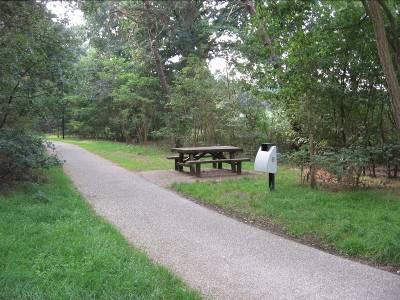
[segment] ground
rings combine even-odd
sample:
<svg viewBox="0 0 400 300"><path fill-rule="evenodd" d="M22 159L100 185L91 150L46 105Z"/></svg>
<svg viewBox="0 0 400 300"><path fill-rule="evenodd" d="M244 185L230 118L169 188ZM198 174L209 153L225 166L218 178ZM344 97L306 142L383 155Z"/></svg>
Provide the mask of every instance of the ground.
<svg viewBox="0 0 400 300"><path fill-rule="evenodd" d="M142 252L132 247L116 229L95 215L93 211L76 191L61 168L54 168L45 173L49 179L47 183L21 185L18 190L7 195L0 195L0 299L159 299L199 299L198 293L190 289L180 280L164 268L151 262Z"/></svg>
<svg viewBox="0 0 400 300"><path fill-rule="evenodd" d="M264 228L314 246L375 265L396 273L400 268L400 197L396 190L377 188L335 191L321 189L313 190L299 184L298 170L280 165L277 177L277 189L275 193L267 192L265 175L250 173L251 163L244 164L247 176L238 176L226 171L222 177L220 171L207 171L201 179L172 171L173 162L164 158L169 154L168 150L152 145L140 146L101 141L70 140L66 141L76 144L107 158L128 169L138 171L141 176L162 187L171 187L196 202L253 224L257 224ZM140 167L133 161L137 157L127 157L133 153L143 153L141 159L148 162ZM118 152L125 151L126 159L122 165L119 159L112 159L116 148ZM152 171L156 165L161 168L159 162L162 158L166 163L159 171ZM153 166L152 158L158 155Z"/></svg>
<svg viewBox="0 0 400 300"><path fill-rule="evenodd" d="M400 291L400 277L393 274L335 256L311 247L306 246L242 223L196 204L166 189L153 184L137 173L129 171L73 145L57 144L59 152L66 161L65 169L81 192L99 215L111 222L131 243L144 250L151 259L167 267L182 278L188 284L201 292L204 296L225 299L296 299L300 298L315 299L325 298L332 299L396 299Z"/></svg>

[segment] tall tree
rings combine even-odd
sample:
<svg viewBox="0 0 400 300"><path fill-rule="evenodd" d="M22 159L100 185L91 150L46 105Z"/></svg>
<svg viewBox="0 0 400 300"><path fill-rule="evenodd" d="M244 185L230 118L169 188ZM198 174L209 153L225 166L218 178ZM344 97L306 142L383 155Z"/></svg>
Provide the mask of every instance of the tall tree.
<svg viewBox="0 0 400 300"><path fill-rule="evenodd" d="M391 99L391 104L397 128L400 133L400 83L396 71L399 70L400 66L396 66L394 56L398 59L400 56L400 48L399 46L400 36L397 30L397 26L396 21L391 13L384 0L363 0L363 3L370 17L374 30L378 52L382 68L385 75L389 94ZM393 54L390 49L388 36L385 27L382 11L384 9L389 18L390 24L394 33Z"/></svg>
<svg viewBox="0 0 400 300"><path fill-rule="evenodd" d="M6 126L20 126L26 121L32 120L32 116L37 113L41 98L45 97L57 89L61 75L59 71L75 58L72 51L74 40L69 32L63 25L55 23L52 19L52 15L48 13L43 3L34 1L20 2L14 1L6 2L1 0L0 5L0 129Z"/></svg>
<svg viewBox="0 0 400 300"><path fill-rule="evenodd" d="M151 8L151 4L149 0L144 0L145 12L144 16L146 24L149 44L149 46L153 55L156 68L162 90L163 90L164 96L169 97L169 87L166 76L164 70L164 66L162 62L160 54L158 49L158 45L155 31L156 29L154 16L152 16Z"/></svg>

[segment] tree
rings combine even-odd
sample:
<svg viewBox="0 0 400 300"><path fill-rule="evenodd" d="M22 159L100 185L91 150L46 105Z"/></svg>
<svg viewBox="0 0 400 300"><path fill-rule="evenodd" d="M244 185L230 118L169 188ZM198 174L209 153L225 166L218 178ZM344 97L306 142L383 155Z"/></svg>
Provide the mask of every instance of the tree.
<svg viewBox="0 0 400 300"><path fill-rule="evenodd" d="M57 84L60 78L60 68L64 67L75 58L71 50L74 44L74 40L67 29L63 25L54 23L42 3L36 2L3 2L0 5L0 64L1 68L0 77L0 129L9 126L22 126L25 122L32 120L37 111L42 99L49 95L58 88Z"/></svg>
<svg viewBox="0 0 400 300"><path fill-rule="evenodd" d="M381 65L386 78L388 90L391 100L391 104L394 117L399 133L400 131L400 84L397 73L400 69L400 65L398 64L400 55L400 35L397 29L398 25L394 17L390 11L385 0L381 0L377 1L373 0L362 0L365 8L369 15L373 26L376 39L376 43ZM386 32L382 11L383 9L389 18L392 33L394 36L392 44L393 54L390 48L388 36ZM396 67L396 60L398 65Z"/></svg>

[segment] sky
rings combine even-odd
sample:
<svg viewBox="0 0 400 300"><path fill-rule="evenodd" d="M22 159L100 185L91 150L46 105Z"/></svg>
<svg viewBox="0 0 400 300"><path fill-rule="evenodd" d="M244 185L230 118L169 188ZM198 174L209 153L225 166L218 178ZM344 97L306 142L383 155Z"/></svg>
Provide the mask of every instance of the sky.
<svg viewBox="0 0 400 300"><path fill-rule="evenodd" d="M59 20L65 19L68 20L69 25L72 26L82 25L85 24L84 16L82 11L75 7L74 7L72 2L62 1L51 1L46 4L47 9L51 12L56 15L56 19Z"/></svg>
<svg viewBox="0 0 400 300"><path fill-rule="evenodd" d="M68 26L73 26L84 25L85 21L83 12L74 6L73 2L65 1L51 1L46 4L47 9L55 15L57 21L61 21L64 19L68 22ZM221 57L217 57L210 60L208 64L210 70L214 75L218 73L226 74L227 63L225 59Z"/></svg>

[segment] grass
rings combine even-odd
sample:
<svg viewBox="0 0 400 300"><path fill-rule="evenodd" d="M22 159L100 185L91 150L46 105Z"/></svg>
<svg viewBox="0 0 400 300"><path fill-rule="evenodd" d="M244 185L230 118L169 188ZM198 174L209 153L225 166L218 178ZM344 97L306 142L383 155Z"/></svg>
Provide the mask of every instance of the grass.
<svg viewBox="0 0 400 300"><path fill-rule="evenodd" d="M131 247L118 231L98 217L94 213L75 190L60 168L54 168L49 171L49 182L45 184L32 184L23 186L17 191L8 195L0 195L0 299L7 299L166 299L200 299L198 293L189 289L185 284L164 268L153 264L143 253Z"/></svg>
<svg viewBox="0 0 400 300"><path fill-rule="evenodd" d="M298 183L298 178L292 169L283 167L278 172L276 182L276 191L272 192L267 191L266 184L266 176L261 176L256 179L243 178L239 180L229 180L221 182L200 182L189 184L182 183L173 185L175 189L185 195L197 199L202 203L214 205L226 211L245 218L254 220L264 223L273 224L292 236L307 239L316 239L324 246L328 246L348 255L367 258L375 263L400 267L400 197L394 193L382 190L365 190L334 192L319 190L313 190Z"/></svg>
<svg viewBox="0 0 400 300"><path fill-rule="evenodd" d="M95 140L87 140L68 137L64 140L60 139L55 136L48 136L47 138L51 141L60 141L77 145L104 158L110 160L123 167L130 170L137 171L160 170L173 169L173 161L166 159L166 156L170 155L171 153L154 145L134 145L109 141Z"/></svg>
<svg viewBox="0 0 400 300"><path fill-rule="evenodd" d="M272 224L289 235L307 240L315 241L324 247L330 248L351 256L362 257L376 263L400 267L400 199L399 195L386 190L370 189L364 190L333 192L321 190L313 190L298 183L299 179L296 171L285 167L280 167L276 180L277 190L272 193L268 192L266 186L266 176L261 176L256 179L243 178L238 180L228 180L221 182L204 182L175 184L174 188L181 193L189 197L195 198L204 203L214 205L226 211L247 219L251 219L264 223ZM115 162L128 169L137 170L138 166L143 170L171 169L173 162L164 159L168 152L157 149L153 146L132 146L113 142L91 141L67 139L66 142L74 143ZM252 169L252 163L244 163L242 169ZM151 157L143 167L143 157ZM137 152L145 154L138 156ZM119 152L115 154L117 148Z"/></svg>

